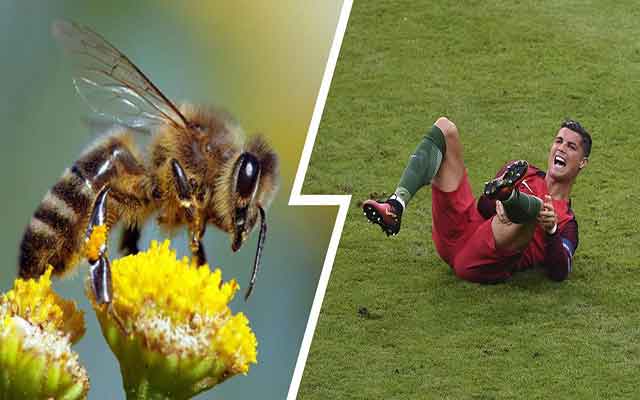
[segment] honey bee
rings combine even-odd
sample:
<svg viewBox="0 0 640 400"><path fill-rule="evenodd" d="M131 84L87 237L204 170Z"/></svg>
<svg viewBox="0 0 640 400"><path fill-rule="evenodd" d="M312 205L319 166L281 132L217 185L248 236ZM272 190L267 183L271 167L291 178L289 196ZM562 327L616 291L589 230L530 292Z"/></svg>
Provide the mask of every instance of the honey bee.
<svg viewBox="0 0 640 400"><path fill-rule="evenodd" d="M137 253L141 226L156 213L159 226L170 233L183 226L188 229L191 251L200 266L207 263L202 239L208 224L230 234L232 251L237 251L246 240L260 217L259 238L250 282L244 299L249 297L254 287L266 235L267 225L265 212L277 191L279 158L261 135L254 136L245 142L242 127L226 112L219 109L185 103L177 106L162 93L129 58L90 28L66 21L57 21L52 26L53 35L78 68L73 80L77 92L95 112L113 122L113 128L87 148L46 194L33 215L22 237L18 262L19 275L24 278L36 277L44 273L47 265L52 265L54 274L62 275L71 270L81 259L81 250L95 226L105 224L109 228L120 222L124 228L120 248L125 254ZM103 245L98 258L89 261L92 287L99 303L110 303L112 297L109 262ZM145 152L140 151L133 138L140 130L149 132L150 136Z"/></svg>

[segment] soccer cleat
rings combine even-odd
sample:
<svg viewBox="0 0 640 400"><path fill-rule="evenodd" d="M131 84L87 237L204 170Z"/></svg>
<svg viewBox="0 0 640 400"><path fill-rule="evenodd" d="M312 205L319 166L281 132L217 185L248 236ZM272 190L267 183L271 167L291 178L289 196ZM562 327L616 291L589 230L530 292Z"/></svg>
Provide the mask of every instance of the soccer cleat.
<svg viewBox="0 0 640 400"><path fill-rule="evenodd" d="M388 236L395 235L399 232L403 207L396 199L388 199L387 201L382 203L375 200L368 200L363 203L363 208L364 214L369 220L372 223L378 224L387 235Z"/></svg>
<svg viewBox="0 0 640 400"><path fill-rule="evenodd" d="M486 183L484 189L484 195L493 200L498 200L503 201L508 199L514 189L523 179L528 168L528 163L524 160L518 160L510 164L502 176L494 179Z"/></svg>

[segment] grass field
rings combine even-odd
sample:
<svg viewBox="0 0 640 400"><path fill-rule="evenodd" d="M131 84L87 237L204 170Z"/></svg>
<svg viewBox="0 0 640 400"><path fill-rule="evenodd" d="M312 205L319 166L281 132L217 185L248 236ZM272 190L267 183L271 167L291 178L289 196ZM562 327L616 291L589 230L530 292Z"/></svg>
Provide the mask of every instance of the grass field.
<svg viewBox="0 0 640 400"><path fill-rule="evenodd" d="M300 399L542 399L637 398L640 388L640 216L638 164L640 148L640 9L637 2L555 1L493 1L355 2L348 26L304 188L306 194L354 194L299 393ZM508 159L523 158L544 168L549 145L563 117L578 118L592 133L594 143L590 165L582 172L571 196L580 228L580 241L571 278L563 283L550 282L537 270L519 274L506 284L483 286L459 281L437 255L431 240L431 189L422 189L405 212L401 234L390 239L363 218L359 203L373 193L392 192L408 158L428 126L441 114L453 119L461 132L469 176L475 193Z"/></svg>

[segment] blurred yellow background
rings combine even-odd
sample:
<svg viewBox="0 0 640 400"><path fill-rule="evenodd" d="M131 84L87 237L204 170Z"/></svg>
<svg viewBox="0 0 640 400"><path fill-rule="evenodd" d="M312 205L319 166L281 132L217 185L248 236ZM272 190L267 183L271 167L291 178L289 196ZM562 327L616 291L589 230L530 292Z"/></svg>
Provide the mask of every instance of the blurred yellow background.
<svg viewBox="0 0 640 400"><path fill-rule="evenodd" d="M235 378L199 398L243 398L282 399L286 395L335 218L336 208L287 207L287 203L341 8L342 1L304 2L282 1L190 2L122 1L107 2L36 1L3 1L0 5L0 49L3 61L0 65L0 113L2 144L0 151L0 177L2 181L2 225L0 229L0 291L8 290L15 276L17 249L23 231L37 205L62 172L99 133L90 131L84 120L90 111L73 90L71 65L50 36L50 24L56 19L69 19L92 27L132 59L171 100L222 105L239 120L248 135L263 132L281 157L281 189L268 215L269 229L262 267L254 294L248 304L237 298L232 307L247 314L259 341L258 363L246 377ZM82 264L72 278L55 283L64 296L75 298L87 312L88 332L77 348L90 374L92 387L89 399L111 399L123 397L117 363L101 337L94 317L82 293L82 283L88 271ZM242 287L246 286L256 246L257 231L237 254L232 254L228 237L210 228L204 243L212 264L222 266L224 278L236 277ZM163 235L152 225L143 232L142 246ZM173 241L180 254L188 254L183 231Z"/></svg>

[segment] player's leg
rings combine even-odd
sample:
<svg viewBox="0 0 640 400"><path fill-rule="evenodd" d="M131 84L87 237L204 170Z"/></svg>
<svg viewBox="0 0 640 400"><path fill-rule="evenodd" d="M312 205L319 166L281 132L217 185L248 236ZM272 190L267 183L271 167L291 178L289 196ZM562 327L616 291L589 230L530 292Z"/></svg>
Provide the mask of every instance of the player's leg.
<svg viewBox="0 0 640 400"><path fill-rule="evenodd" d="M517 188L525 176L528 169L527 161L516 161L506 167L503 174L489 182L485 185L484 196L496 200L496 215L490 220L485 221L475 230L471 236L465 239L462 247L455 253L454 260L452 265L457 276L466 280L479 283L490 283L504 281L511 277L513 265L521 255L522 251L529 245L535 231L536 221L542 202L537 197L519 192Z"/></svg>
<svg viewBox="0 0 640 400"><path fill-rule="evenodd" d="M499 200L502 204L509 220L515 223L522 224L535 220L543 203L541 199L533 195L521 193L517 188L524 178L528 169L528 163L523 160L518 160L508 165L502 175L486 183L483 195L493 200Z"/></svg>
<svg viewBox="0 0 640 400"><path fill-rule="evenodd" d="M445 117L441 117L432 126L411 156L394 193L386 202L382 203L372 200L366 201L363 205L365 215L373 222L379 224L388 235L395 234L399 231L402 212L414 195L424 186L433 183L445 191L452 191L456 189L464 174L464 165L462 161L462 146L457 128L452 122Z"/></svg>
<svg viewBox="0 0 640 400"><path fill-rule="evenodd" d="M458 186L464 174L463 149L458 130L455 124L445 117L439 117L417 147L415 151L411 156L408 164L404 171L394 195L405 207L420 188L432 183L445 192L454 191Z"/></svg>
<svg viewBox="0 0 640 400"><path fill-rule="evenodd" d="M492 221L492 229L497 248L513 250L524 250L533 236L537 222L536 220L543 203L541 199L533 195L520 192L517 187L524 177L528 168L528 162L521 160L512 163L506 169L503 175L486 183L484 191L485 196L497 200L496 207L497 214Z"/></svg>
<svg viewBox="0 0 640 400"><path fill-rule="evenodd" d="M535 223L516 224L511 222L503 216L496 215L491 220L487 220L478 227L473 234L465 239L462 246L454 253L452 266L457 277L465 280L478 283L495 283L505 281L511 277L513 266L521 256L523 250L529 245L535 230Z"/></svg>
<svg viewBox="0 0 640 400"><path fill-rule="evenodd" d="M536 223L532 222L522 224L518 224L506 222L506 223L496 216L491 220L491 227L495 243L495 247L498 249L512 251L523 251L529 244L534 234Z"/></svg>
<svg viewBox="0 0 640 400"><path fill-rule="evenodd" d="M443 192L451 192L456 190L459 186L465 172L463 153L463 146L461 141L459 132L455 124L445 117L441 117L436 121L435 126L439 127L444 136L446 144L446 153L443 158L441 165L434 177L431 179L431 183L439 188Z"/></svg>
<svg viewBox="0 0 640 400"><path fill-rule="evenodd" d="M471 235L466 237L462 243L453 254L453 260L450 264L458 278L477 283L496 283L508 280L512 275L513 266L517 261L521 254L520 250L501 248L497 247L492 228L493 222L492 220L484 220L475 230ZM498 220L497 216L493 220Z"/></svg>

